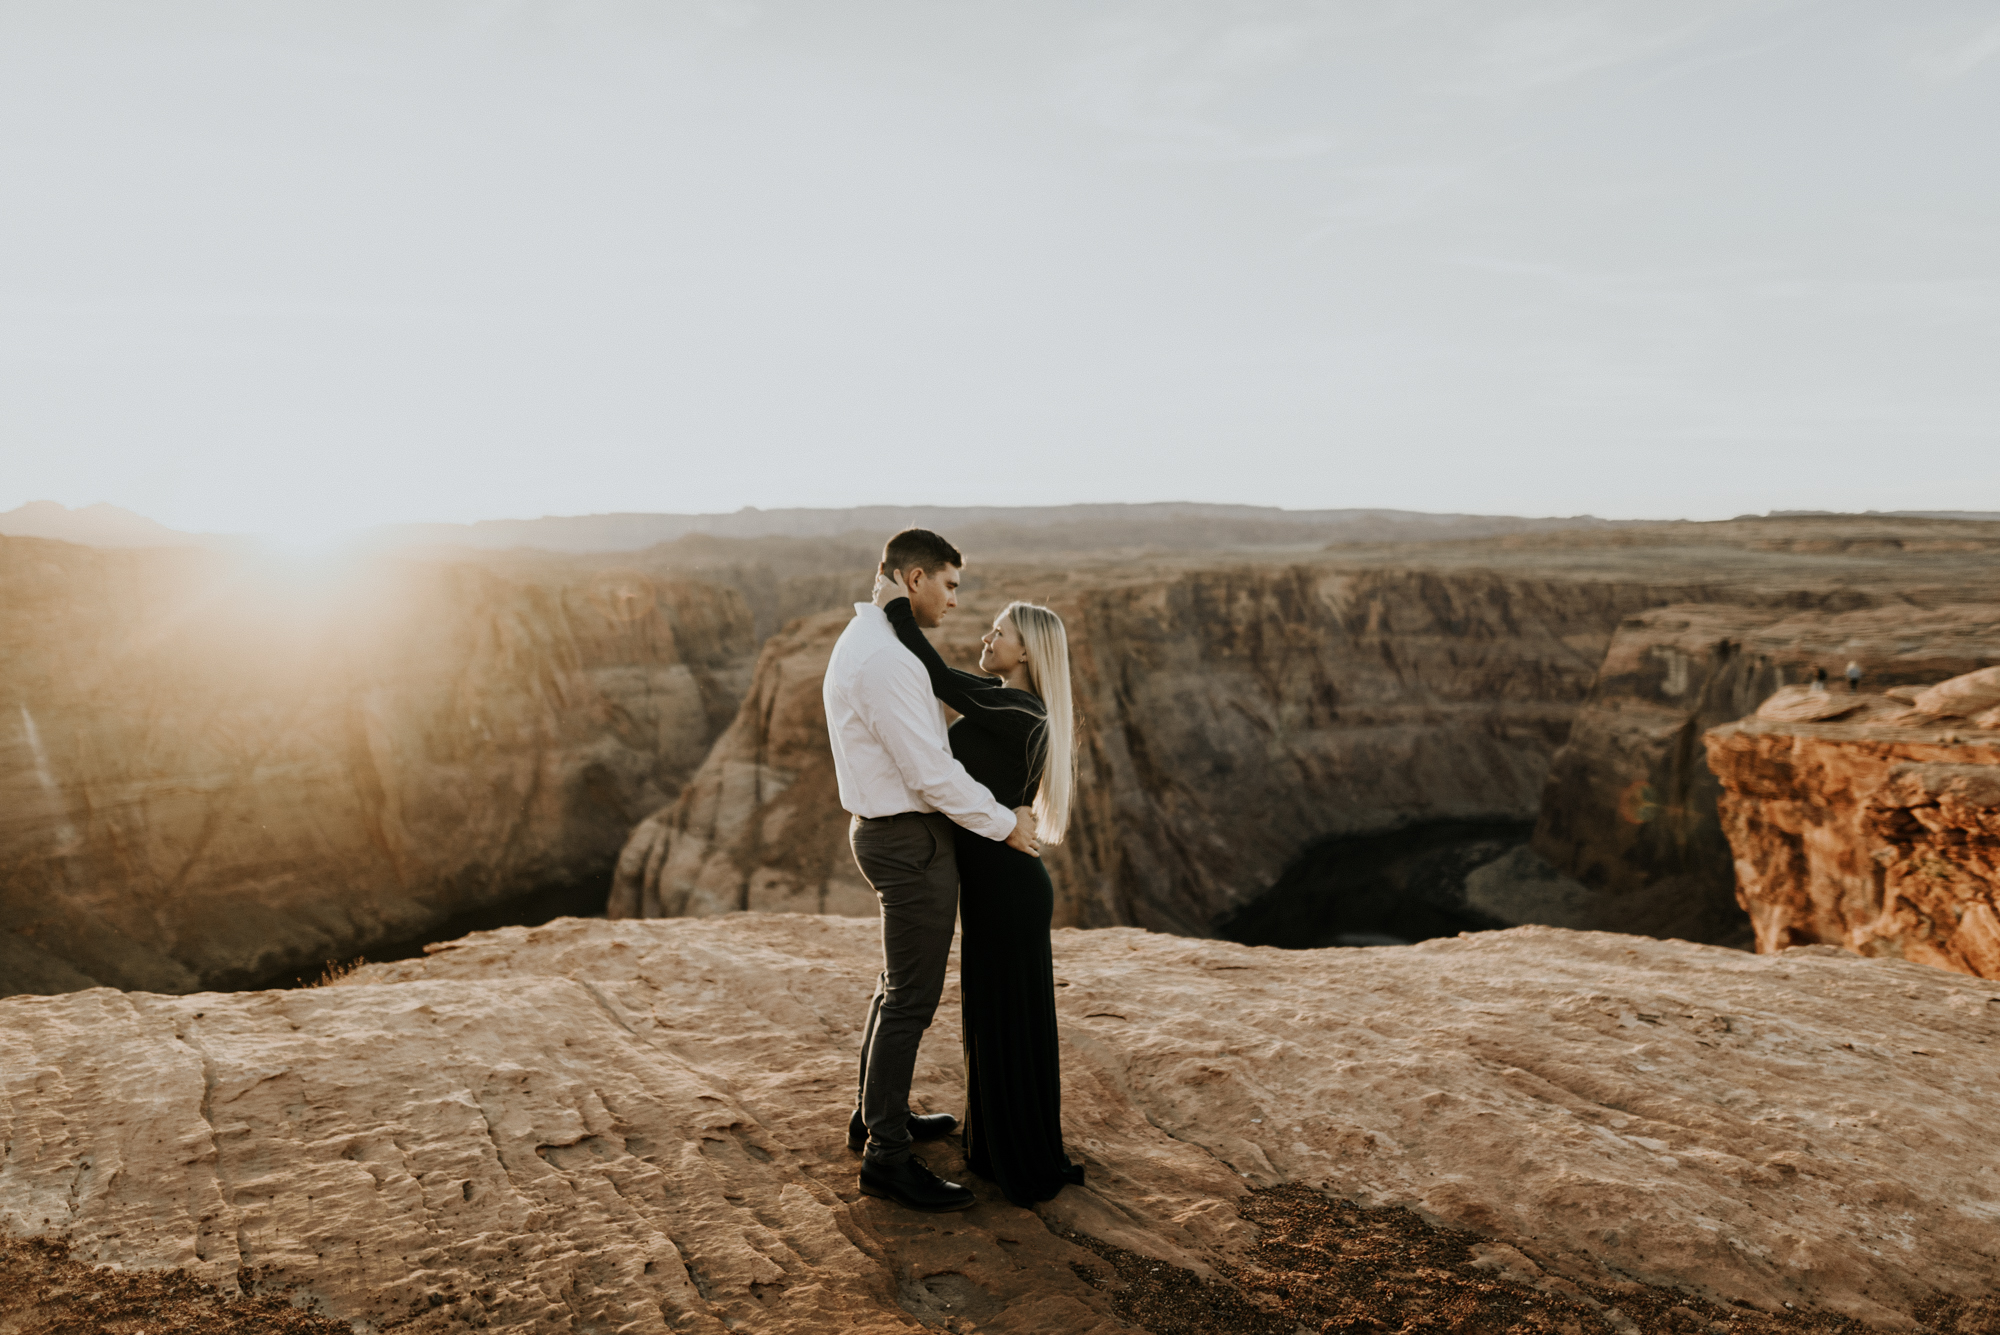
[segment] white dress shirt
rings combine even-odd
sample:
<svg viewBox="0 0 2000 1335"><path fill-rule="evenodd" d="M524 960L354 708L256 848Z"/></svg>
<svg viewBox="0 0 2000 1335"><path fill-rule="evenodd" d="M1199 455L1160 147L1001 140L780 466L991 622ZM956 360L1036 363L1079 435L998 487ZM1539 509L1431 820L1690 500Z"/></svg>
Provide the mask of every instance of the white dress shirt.
<svg viewBox="0 0 2000 1335"><path fill-rule="evenodd" d="M823 696L841 803L851 814L873 818L908 812L941 812L970 831L1000 842L1012 833L1017 819L950 754L944 708L933 696L926 668L898 639L883 610L870 603L856 603L855 616L836 642L824 681Z"/></svg>

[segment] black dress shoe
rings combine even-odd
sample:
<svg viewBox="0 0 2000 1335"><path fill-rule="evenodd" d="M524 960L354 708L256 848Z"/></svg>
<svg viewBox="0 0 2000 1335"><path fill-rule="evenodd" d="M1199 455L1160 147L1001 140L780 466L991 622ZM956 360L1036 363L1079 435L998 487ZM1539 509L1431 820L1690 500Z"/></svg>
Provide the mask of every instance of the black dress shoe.
<svg viewBox="0 0 2000 1335"><path fill-rule="evenodd" d="M957 1119L951 1114L912 1115L907 1124L912 1140L920 1142L939 1139L957 1129ZM859 1152L865 1147L868 1132L860 1110L856 1108L850 1119L847 1144L850 1151Z"/></svg>
<svg viewBox="0 0 2000 1335"><path fill-rule="evenodd" d="M941 1179L917 1158L911 1157L891 1167L864 1160L859 1173L859 1189L863 1194L892 1201L914 1210L926 1212L951 1212L967 1209L975 1203L975 1196L970 1190L958 1184Z"/></svg>

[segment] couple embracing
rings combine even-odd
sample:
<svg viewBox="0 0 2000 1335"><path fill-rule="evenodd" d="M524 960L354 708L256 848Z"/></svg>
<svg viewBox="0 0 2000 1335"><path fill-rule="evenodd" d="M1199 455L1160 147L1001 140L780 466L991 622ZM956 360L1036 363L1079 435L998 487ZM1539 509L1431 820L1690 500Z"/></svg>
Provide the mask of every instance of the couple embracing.
<svg viewBox="0 0 2000 1335"><path fill-rule="evenodd" d="M964 1141L969 1165L1019 1206L1051 1198L1084 1175L1062 1152L1059 1059L1050 938L1053 892L1038 849L1064 835L1074 780L1074 731L1065 630L1057 614L1033 603L1010 603L984 637L979 674L951 669L923 634L955 607L964 559L950 543L928 530L908 529L885 547L872 603L863 603L833 649L823 693L842 806L851 813L850 842L857 864L881 900L884 960L862 1035L858 1105L849 1124L849 1147L863 1152L860 1190L925 1212L961 1210L975 1203L972 1192L931 1172L911 1147L958 1129L952 1114L913 1115L908 1102L918 1047L942 994L955 918L962 919L961 966L966 1074ZM962 716L947 730L945 704Z"/></svg>

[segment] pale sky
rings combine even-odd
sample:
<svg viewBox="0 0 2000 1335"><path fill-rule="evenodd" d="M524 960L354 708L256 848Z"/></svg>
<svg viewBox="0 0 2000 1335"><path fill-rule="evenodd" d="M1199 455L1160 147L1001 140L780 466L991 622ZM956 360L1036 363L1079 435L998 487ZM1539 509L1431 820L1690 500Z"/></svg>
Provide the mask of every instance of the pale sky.
<svg viewBox="0 0 2000 1335"><path fill-rule="evenodd" d="M998 504L1170 500L1699 519L1774 508L2000 509L2000 6L1939 0L1170 2L324 0L315 4L0 0L0 511L32 499L121 504L181 529L316 535L379 522L876 503Z"/></svg>

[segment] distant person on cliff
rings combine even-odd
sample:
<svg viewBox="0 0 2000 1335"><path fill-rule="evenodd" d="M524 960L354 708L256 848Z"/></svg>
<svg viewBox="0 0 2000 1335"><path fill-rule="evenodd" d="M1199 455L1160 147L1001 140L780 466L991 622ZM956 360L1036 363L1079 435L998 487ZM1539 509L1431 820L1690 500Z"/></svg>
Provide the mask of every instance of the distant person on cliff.
<svg viewBox="0 0 2000 1335"><path fill-rule="evenodd" d="M1050 935L1054 891L1042 862L962 826L955 831L961 928L961 976L967 1087L964 1142L971 1170L997 1183L1009 1200L1022 1207L1054 1197L1065 1185L1083 1182L1083 1168L1067 1159L1062 1144L1059 1049ZM962 716L949 729L951 752L1004 803L1032 811L1039 841L1060 842L1066 829L1075 781L1075 733L1065 627L1055 611L1018 601L1001 611L983 638L979 674L953 670L923 635L917 586L906 587L892 570L879 577L875 597L902 643L923 663L935 694Z"/></svg>
<svg viewBox="0 0 2000 1335"><path fill-rule="evenodd" d="M1857 662L1850 660L1845 669L1845 675L1850 687L1850 693L1858 693L1859 683L1864 673Z"/></svg>
<svg viewBox="0 0 2000 1335"><path fill-rule="evenodd" d="M919 1210L946 1211L968 1208L975 1200L970 1190L939 1177L912 1154L912 1142L945 1136L958 1125L951 1115L912 1116L908 1103L918 1046L935 1013L945 979L959 896L956 829L963 826L977 842L1007 847L1032 866L1038 855L1029 808L1009 811L952 756L942 708L933 697L925 667L899 640L880 605L855 603L855 616L834 646L822 693L842 806L851 813L850 844L858 866L881 899L884 965L870 1003L862 1037L858 1105L849 1125L849 1147L863 1150L860 1191ZM934 628L954 607L964 559L953 545L928 530L909 529L889 539L880 568L903 581L915 621Z"/></svg>
<svg viewBox="0 0 2000 1335"><path fill-rule="evenodd" d="M1815 667L1811 689L1816 692L1825 693L1828 688L1828 673L1822 665Z"/></svg>

